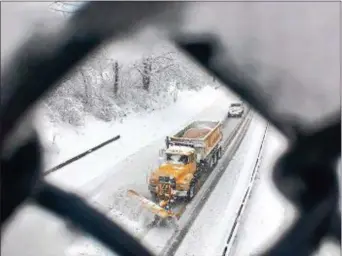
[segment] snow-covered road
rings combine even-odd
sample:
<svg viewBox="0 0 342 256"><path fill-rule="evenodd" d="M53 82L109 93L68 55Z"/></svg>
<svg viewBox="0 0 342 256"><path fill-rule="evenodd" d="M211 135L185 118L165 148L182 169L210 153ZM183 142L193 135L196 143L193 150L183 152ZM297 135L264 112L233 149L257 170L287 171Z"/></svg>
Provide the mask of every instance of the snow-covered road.
<svg viewBox="0 0 342 256"><path fill-rule="evenodd" d="M234 158L230 163L211 194L205 205L181 244L175 255L178 256L195 256L218 255L222 255L229 232L232 229L237 212L249 183L257 158L265 131L266 125L259 117L255 116L250 124L250 128L247 132L239 148L235 154Z"/></svg>

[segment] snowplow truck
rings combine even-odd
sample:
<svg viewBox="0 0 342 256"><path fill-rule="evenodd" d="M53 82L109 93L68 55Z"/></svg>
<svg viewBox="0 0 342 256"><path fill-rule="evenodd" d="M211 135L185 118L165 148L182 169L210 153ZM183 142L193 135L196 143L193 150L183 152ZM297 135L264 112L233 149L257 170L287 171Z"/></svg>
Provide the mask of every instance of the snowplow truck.
<svg viewBox="0 0 342 256"><path fill-rule="evenodd" d="M211 171L218 161L222 154L222 149L221 145L223 136L222 133L222 123L218 121L195 121L188 125L173 136L166 137L166 149L160 150L160 155L163 159L159 167L151 173L148 181L149 190L152 195L153 201L157 203L163 209L169 210L170 206L176 199L181 198L190 200L195 196L197 182L203 172Z"/></svg>

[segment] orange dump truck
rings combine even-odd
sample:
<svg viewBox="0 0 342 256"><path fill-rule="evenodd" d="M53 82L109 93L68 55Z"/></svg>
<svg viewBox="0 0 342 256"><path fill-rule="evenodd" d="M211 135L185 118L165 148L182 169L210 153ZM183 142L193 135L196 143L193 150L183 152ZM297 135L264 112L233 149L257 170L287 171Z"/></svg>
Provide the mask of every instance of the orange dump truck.
<svg viewBox="0 0 342 256"><path fill-rule="evenodd" d="M198 180L203 172L212 170L221 156L222 152L221 144L223 136L222 133L222 123L218 121L195 121L190 124L174 135L166 138L166 149L162 150L163 162L157 169L152 172L149 178L149 190L152 195L153 201L166 210L170 209L170 203L174 202L177 198L182 198L190 200L194 197L196 190L196 185Z"/></svg>
<svg viewBox="0 0 342 256"><path fill-rule="evenodd" d="M166 149L161 150L159 154L163 157L163 161L158 168L152 172L148 180L148 186L149 190L152 195L152 201L141 196L134 191L130 190L129 193L132 196L138 197L144 206L160 217L164 218L177 215L171 211L172 204L179 198L190 200L194 197L198 180L203 172L211 171L218 161L222 154L222 149L221 145L223 136L222 133L222 123L218 121L195 121L190 124L174 135L166 138Z"/></svg>

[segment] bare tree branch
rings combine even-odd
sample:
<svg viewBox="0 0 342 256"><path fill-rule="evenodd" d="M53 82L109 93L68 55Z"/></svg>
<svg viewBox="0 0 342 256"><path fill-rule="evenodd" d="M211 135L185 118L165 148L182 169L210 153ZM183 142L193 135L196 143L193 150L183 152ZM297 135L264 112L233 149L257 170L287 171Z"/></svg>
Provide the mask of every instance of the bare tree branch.
<svg viewBox="0 0 342 256"><path fill-rule="evenodd" d="M151 75L157 74L160 73L169 68L172 67L177 66L173 63L171 64L170 64L164 67L160 68L159 68L151 73Z"/></svg>

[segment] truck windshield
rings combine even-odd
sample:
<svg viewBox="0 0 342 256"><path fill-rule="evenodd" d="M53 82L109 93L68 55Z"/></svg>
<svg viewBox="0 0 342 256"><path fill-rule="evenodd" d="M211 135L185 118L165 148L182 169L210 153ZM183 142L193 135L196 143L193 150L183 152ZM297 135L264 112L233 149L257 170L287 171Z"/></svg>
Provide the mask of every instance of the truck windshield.
<svg viewBox="0 0 342 256"><path fill-rule="evenodd" d="M167 162L174 164L187 164L188 162L188 156L175 154L167 154L167 159L166 157Z"/></svg>

